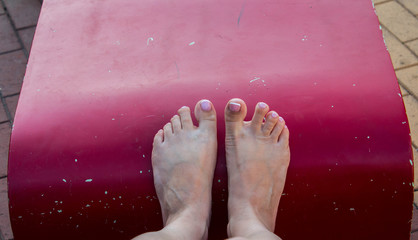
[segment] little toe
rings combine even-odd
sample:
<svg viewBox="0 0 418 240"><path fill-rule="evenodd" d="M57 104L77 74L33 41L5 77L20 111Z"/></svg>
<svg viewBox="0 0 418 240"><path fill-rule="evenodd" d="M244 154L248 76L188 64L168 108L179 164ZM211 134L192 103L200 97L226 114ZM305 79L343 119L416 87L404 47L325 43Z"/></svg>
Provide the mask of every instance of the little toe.
<svg viewBox="0 0 418 240"><path fill-rule="evenodd" d="M163 128L164 137L164 141L165 141L171 138L173 134L172 126L170 122L166 124L165 124Z"/></svg>
<svg viewBox="0 0 418 240"><path fill-rule="evenodd" d="M201 100L196 104L195 109L195 116L197 120L199 123L199 128L203 127L204 128L216 129L216 112L214 107L212 103L208 100L204 99L205 100Z"/></svg>
<svg viewBox="0 0 418 240"><path fill-rule="evenodd" d="M253 117L251 121L251 126L257 130L261 129L262 124L265 116L269 109L269 107L266 103L262 102L259 102L256 106L255 111Z"/></svg>
<svg viewBox="0 0 418 240"><path fill-rule="evenodd" d="M161 129L155 134L153 144L154 147L157 146L163 142L163 130Z"/></svg>
<svg viewBox="0 0 418 240"><path fill-rule="evenodd" d="M285 124L285 122L283 118L281 117L280 116L278 121L274 127L271 133L271 135L275 142L277 142L282 131L283 131Z"/></svg>
<svg viewBox="0 0 418 240"><path fill-rule="evenodd" d="M262 131L263 135L267 136L271 136L270 135L272 131L279 119L279 115L274 111L272 111L267 114L265 123L264 124L262 127Z"/></svg>
<svg viewBox="0 0 418 240"><path fill-rule="evenodd" d="M173 131L174 134L179 132L181 130L181 126L180 117L178 115L174 115L171 119L171 123Z"/></svg>
<svg viewBox="0 0 418 240"><path fill-rule="evenodd" d="M180 117L180 121L183 129L192 129L193 127L193 122L191 117L190 108L186 106L184 106L178 110L178 113Z"/></svg>

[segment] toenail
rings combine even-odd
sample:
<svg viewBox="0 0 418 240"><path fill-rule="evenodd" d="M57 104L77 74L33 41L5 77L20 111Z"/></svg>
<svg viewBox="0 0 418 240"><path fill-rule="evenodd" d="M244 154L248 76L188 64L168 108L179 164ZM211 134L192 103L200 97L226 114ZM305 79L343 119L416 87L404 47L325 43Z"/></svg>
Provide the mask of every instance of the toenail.
<svg viewBox="0 0 418 240"><path fill-rule="evenodd" d="M209 100L202 100L200 103L201 109L204 111L210 111L211 109L211 105Z"/></svg>
<svg viewBox="0 0 418 240"><path fill-rule="evenodd" d="M279 121L282 122L284 122L284 119L281 117L279 117Z"/></svg>
<svg viewBox="0 0 418 240"><path fill-rule="evenodd" d="M258 104L260 108L265 109L267 106L267 104L263 102L261 102Z"/></svg>
<svg viewBox="0 0 418 240"><path fill-rule="evenodd" d="M274 118L278 117L278 114L276 112L272 112L271 117Z"/></svg>
<svg viewBox="0 0 418 240"><path fill-rule="evenodd" d="M228 106L229 110L233 112L239 112L241 108L241 104L232 102L230 102Z"/></svg>

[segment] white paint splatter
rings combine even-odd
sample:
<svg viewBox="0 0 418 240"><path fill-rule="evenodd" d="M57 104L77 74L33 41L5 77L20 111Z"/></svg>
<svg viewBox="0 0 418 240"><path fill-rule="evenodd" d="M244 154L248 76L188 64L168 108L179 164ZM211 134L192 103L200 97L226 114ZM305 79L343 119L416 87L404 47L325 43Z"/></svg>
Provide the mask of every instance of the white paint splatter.
<svg viewBox="0 0 418 240"><path fill-rule="evenodd" d="M116 120L114 119L116 118L112 118L112 121Z"/></svg>
<svg viewBox="0 0 418 240"><path fill-rule="evenodd" d="M145 158L145 154L141 155L144 157L142 158Z"/></svg>
<svg viewBox="0 0 418 240"><path fill-rule="evenodd" d="M148 46L150 41L154 41L153 37L149 37L147 40L147 44Z"/></svg>
<svg viewBox="0 0 418 240"><path fill-rule="evenodd" d="M75 159L75 163L76 162L79 160Z"/></svg>
<svg viewBox="0 0 418 240"><path fill-rule="evenodd" d="M108 194L108 191L103 192L106 194Z"/></svg>
<svg viewBox="0 0 418 240"><path fill-rule="evenodd" d="M413 161L410 159L409 161L411 165L412 167L413 165Z"/></svg>
<svg viewBox="0 0 418 240"><path fill-rule="evenodd" d="M86 179L85 182L92 182L94 180L92 179Z"/></svg>
<svg viewBox="0 0 418 240"><path fill-rule="evenodd" d="M355 211L355 208L350 208L350 211Z"/></svg>
<svg viewBox="0 0 418 240"><path fill-rule="evenodd" d="M140 172L142 175L142 170Z"/></svg>
<svg viewBox="0 0 418 240"><path fill-rule="evenodd" d="M255 78L249 81L251 83L260 79L260 77L253 77Z"/></svg>
<svg viewBox="0 0 418 240"><path fill-rule="evenodd" d="M62 179L62 181L66 183L67 182L66 179Z"/></svg>
<svg viewBox="0 0 418 240"><path fill-rule="evenodd" d="M406 121L403 121L402 124L406 124Z"/></svg>
<svg viewBox="0 0 418 240"><path fill-rule="evenodd" d="M63 211L61 210L57 210L58 213L61 213Z"/></svg>
<svg viewBox="0 0 418 240"><path fill-rule="evenodd" d="M189 46L191 46L195 44L194 40L193 42L191 42L190 41Z"/></svg>
<svg viewBox="0 0 418 240"><path fill-rule="evenodd" d="M92 205L87 204L86 207L90 207Z"/></svg>

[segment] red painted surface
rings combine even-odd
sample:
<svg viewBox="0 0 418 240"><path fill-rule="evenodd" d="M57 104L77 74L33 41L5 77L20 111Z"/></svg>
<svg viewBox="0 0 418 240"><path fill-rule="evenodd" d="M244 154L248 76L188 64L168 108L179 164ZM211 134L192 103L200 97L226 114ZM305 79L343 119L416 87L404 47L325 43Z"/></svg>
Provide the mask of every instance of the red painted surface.
<svg viewBox="0 0 418 240"><path fill-rule="evenodd" d="M291 131L291 163L284 193L280 205L276 231L283 239L409 239L410 221L412 213L413 183L409 129L402 100L394 73L371 2L367 0L338 1L332 0L307 1L301 0L162 1L158 0L138 1L89 1L49 0L44 2L17 111L11 140L8 176L11 220L15 239L128 239L144 232L162 228L161 214L152 181L151 154L153 136L182 105L193 106L199 99L206 98L213 102L219 115L219 152L213 191L213 211L209 239L225 237L227 218L227 177L225 168L223 110L227 100L233 97L241 97L249 104L249 117L256 102L264 101L284 116Z"/></svg>

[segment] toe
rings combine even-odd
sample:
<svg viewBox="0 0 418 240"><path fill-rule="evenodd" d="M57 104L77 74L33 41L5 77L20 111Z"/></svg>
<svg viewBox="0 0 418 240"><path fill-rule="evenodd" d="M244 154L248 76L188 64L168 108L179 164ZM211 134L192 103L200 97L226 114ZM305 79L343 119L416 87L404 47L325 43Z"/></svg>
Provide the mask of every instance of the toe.
<svg viewBox="0 0 418 240"><path fill-rule="evenodd" d="M285 122L283 118L281 117L279 117L279 119L275 126L274 127L271 133L271 136L275 142L277 142L281 133L282 132L285 125Z"/></svg>
<svg viewBox="0 0 418 240"><path fill-rule="evenodd" d="M243 122L247 112L247 108L245 103L242 99L236 98L232 98L228 103L225 108L225 119L226 123L236 123L243 124Z"/></svg>
<svg viewBox="0 0 418 240"><path fill-rule="evenodd" d="M172 129L173 127L173 133L177 133L181 130L181 126L180 117L178 115L174 115L171 119Z"/></svg>
<svg viewBox="0 0 418 240"><path fill-rule="evenodd" d="M279 117L277 113L274 111L272 111L267 114L266 121L263 126L262 129L262 131L263 135L268 136L270 135L273 129L278 121Z"/></svg>
<svg viewBox="0 0 418 240"><path fill-rule="evenodd" d="M266 103L262 102L259 102L256 106L255 111L253 117L251 121L251 126L257 130L261 129L262 124L265 116L269 109L269 107Z"/></svg>
<svg viewBox="0 0 418 240"><path fill-rule="evenodd" d="M287 125L284 125L283 130L281 132L279 137L278 144L285 148L289 147L289 137L290 133L288 128Z"/></svg>
<svg viewBox="0 0 418 240"><path fill-rule="evenodd" d="M165 124L163 128L164 138L163 136L164 140L165 141L171 138L173 134L172 126L170 122L168 123L166 125Z"/></svg>
<svg viewBox="0 0 418 240"><path fill-rule="evenodd" d="M193 122L191 117L190 108L186 106L184 106L178 110L178 113L180 117L181 124L183 129L192 129L193 127Z"/></svg>
<svg viewBox="0 0 418 240"><path fill-rule="evenodd" d="M195 109L195 116L197 120L199 123L199 128L203 127L204 128L209 128L216 129L216 114L215 109L212 103L208 100L201 100L196 104Z"/></svg>
<svg viewBox="0 0 418 240"><path fill-rule="evenodd" d="M161 128L156 134L154 137L153 147L154 145L154 147L157 146L163 142L163 131Z"/></svg>

